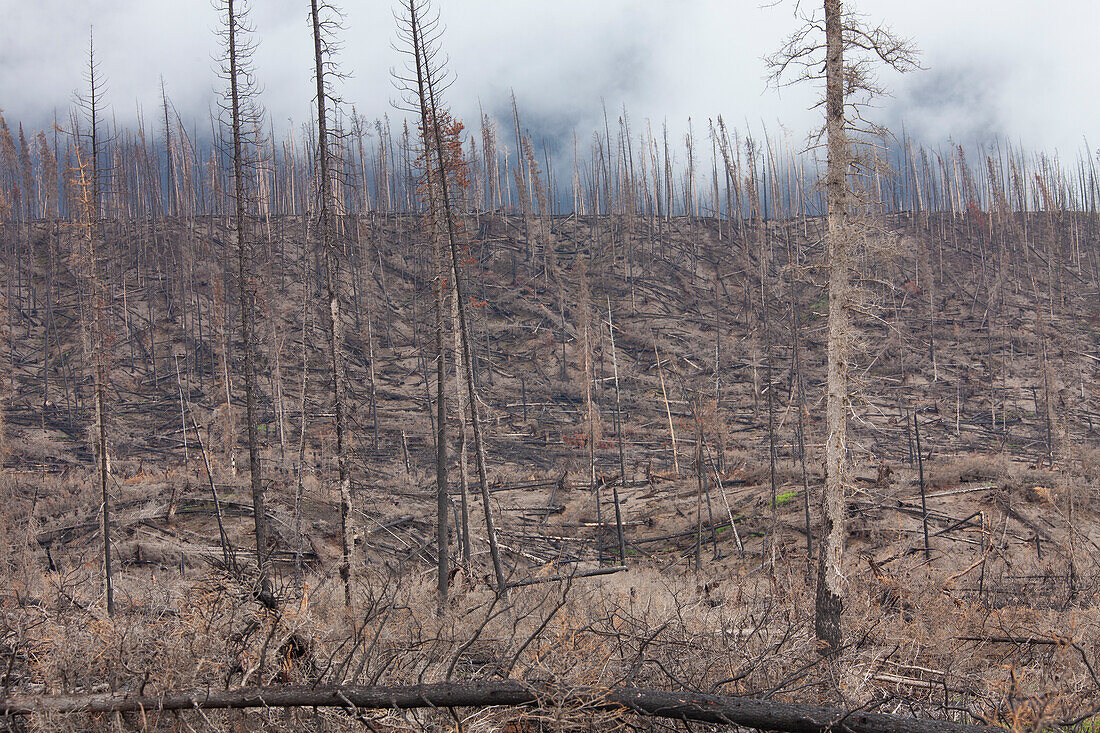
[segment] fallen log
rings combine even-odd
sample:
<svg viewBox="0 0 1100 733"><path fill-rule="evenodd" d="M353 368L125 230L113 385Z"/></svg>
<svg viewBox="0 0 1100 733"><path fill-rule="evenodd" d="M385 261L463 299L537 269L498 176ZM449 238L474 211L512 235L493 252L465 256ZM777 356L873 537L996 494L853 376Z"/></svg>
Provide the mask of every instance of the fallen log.
<svg viewBox="0 0 1100 733"><path fill-rule="evenodd" d="M534 577L508 583L508 587L512 588L536 584L567 581L576 578L582 578L593 577L612 574L628 570L628 566L616 566L577 571L569 574L565 574L542 577Z"/></svg>
<svg viewBox="0 0 1100 733"><path fill-rule="evenodd" d="M790 733L824 733L841 729L855 733L992 733L1000 728L871 712L755 699L638 688L557 687L541 683L526 684L508 681L446 682L404 686L278 686L215 690L172 691L154 695L106 694L13 697L0 700L0 710L7 716L42 714L140 712L199 709L236 709L266 707L329 707L384 710L391 709L504 706L566 706L717 724L723 724Z"/></svg>

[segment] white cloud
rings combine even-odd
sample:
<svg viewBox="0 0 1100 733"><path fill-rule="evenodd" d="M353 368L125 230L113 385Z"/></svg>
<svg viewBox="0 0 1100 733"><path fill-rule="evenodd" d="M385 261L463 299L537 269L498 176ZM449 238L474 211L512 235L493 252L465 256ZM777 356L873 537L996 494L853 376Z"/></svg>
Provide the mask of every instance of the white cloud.
<svg viewBox="0 0 1100 733"><path fill-rule="evenodd" d="M625 104L636 131L647 117L658 127L665 118L678 135L692 116L698 133L705 133L706 118L722 114L730 126L777 129L780 123L801 138L816 123L813 89L766 89L762 58L796 27L790 0L775 7L725 0L560 0L550 3L528 0L441 0L440 9L447 29L442 42L459 80L447 94L458 114L473 121L480 101L487 111L506 112L509 90L514 88L525 122L536 132L567 137L574 127L584 148L602 121L601 98L613 120ZM882 102L881 116L931 140L991 133L1020 139L1028 146L1077 150L1083 135L1100 142L1100 96L1091 69L1092 34L1100 24L1100 10L1088 0L1067 0L1043 6L1022 0L929 0L917 3L894 0L862 0L858 7L872 19L882 19L919 44L927 71L882 77L896 96ZM205 0L37 0L0 0L0 106L8 117L32 127L47 125L56 108L63 119L73 91L82 86L89 23L95 23L97 54L109 83L108 100L120 123L132 121L138 103L153 117L162 74L176 107L201 130L214 99L217 14ZM288 0L258 0L252 13L259 41L255 64L269 114L277 129L308 119L311 95L308 2ZM378 2L348 3L342 66L354 75L342 86L345 99L370 118L393 112L390 68L399 64L390 5Z"/></svg>

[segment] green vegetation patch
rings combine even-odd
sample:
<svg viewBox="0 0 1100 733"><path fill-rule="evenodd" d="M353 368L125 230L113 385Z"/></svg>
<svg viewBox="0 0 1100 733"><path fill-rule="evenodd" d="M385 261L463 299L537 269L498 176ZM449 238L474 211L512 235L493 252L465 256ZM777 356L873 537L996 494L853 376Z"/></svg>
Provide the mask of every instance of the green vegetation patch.
<svg viewBox="0 0 1100 733"><path fill-rule="evenodd" d="M774 502L776 506L781 506L789 503L793 501L801 495L801 490L793 490L789 491L783 492L777 495Z"/></svg>

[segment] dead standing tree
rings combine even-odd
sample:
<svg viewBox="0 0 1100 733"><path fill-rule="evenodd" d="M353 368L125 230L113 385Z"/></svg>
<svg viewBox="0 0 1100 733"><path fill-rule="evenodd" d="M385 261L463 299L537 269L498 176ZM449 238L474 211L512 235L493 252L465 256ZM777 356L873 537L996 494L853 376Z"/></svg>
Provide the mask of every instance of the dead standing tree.
<svg viewBox="0 0 1100 733"><path fill-rule="evenodd" d="M219 32L225 52L219 69L228 86L221 110L229 115L233 186L233 223L237 254L237 276L239 293L246 411L246 423L257 557L260 579L258 598L266 605L274 605L273 584L270 573L264 486L257 427L257 391L255 363L255 295L248 234L248 202L254 180L255 152L258 148L253 138L262 127L263 112L257 101L257 88L250 59L255 47L250 37L253 31L249 24L247 0L224 0L220 6L223 26Z"/></svg>
<svg viewBox="0 0 1100 733"><path fill-rule="evenodd" d="M113 576L110 523L109 458L107 447L106 404L105 399L109 343L107 323L106 266L101 249L96 247L101 234L99 225L103 172L100 165L103 141L100 118L105 85L95 58L93 37L90 31L87 78L87 96L77 95L77 104L87 119L88 130L82 133L74 127L74 134L77 139L75 176L71 184L75 190L76 228L83 242L83 251L78 256L83 262L88 283L86 312L91 319L87 333L93 373L95 421L93 442L102 507L102 536L106 605L109 616L114 614ZM81 149L85 143L88 147L85 154Z"/></svg>
<svg viewBox="0 0 1100 733"><path fill-rule="evenodd" d="M466 303L465 286L462 282L457 228L453 213L443 126L445 111L441 96L450 80L440 56L440 38L442 31L438 17L427 0L402 0L400 14L396 16L399 37L404 45L403 53L407 56L406 77L395 73L396 82L408 105L419 113L426 165L429 170L434 166L440 196L435 197L432 184L428 186L434 231L440 236L445 230L450 259L449 271L453 281L457 303L462 364L457 365L463 372L480 489L498 594L506 596L507 590L492 513L489 493L485 450L477 404ZM447 578L446 489L445 477L438 485L439 597L445 599ZM442 360L441 329L437 335L438 358ZM437 451L443 451L443 440L438 440ZM443 390L439 388L438 399L442 404Z"/></svg>
<svg viewBox="0 0 1100 733"><path fill-rule="evenodd" d="M339 572L343 583L345 606L351 607L351 544L349 540L348 520L351 508L351 499L346 411L344 395L345 369L342 357L343 341L341 330L341 255L334 218L339 204L333 184L335 150L332 120L338 100L333 94L330 81L334 74L332 67L333 42L332 35L338 26L339 11L330 3L311 0L310 17L314 46L317 117L317 220L317 229L326 259L327 289L329 324L328 332L330 367L336 426L337 460L340 503L342 559Z"/></svg>
<svg viewBox="0 0 1100 733"><path fill-rule="evenodd" d="M440 219L442 190L434 170L433 156L436 151L432 143L431 126L438 122L426 100L425 67L427 63L420 10L411 1L407 8L402 7L408 16L398 19L399 29L411 47L415 77L406 78L395 76L398 84L407 97L405 101L409 109L419 113L421 149L419 160L424 171L418 193L426 200L428 209L426 220L433 258L434 340L436 363L435 427L437 522L437 588L440 611L447 601L449 573L449 556L446 406L446 353L444 348L445 314L447 292ZM427 391L427 369L425 364L425 387Z"/></svg>
<svg viewBox="0 0 1100 733"><path fill-rule="evenodd" d="M460 482L460 502L461 508L459 534L463 562L468 568L471 556L468 496L469 492L467 423L468 405L462 368L462 332L459 314L459 303L456 284L452 282L450 286L450 314L453 344L453 358L455 366L455 386L458 427L456 432ZM462 146L463 123L453 118L443 110L437 123L443 131L443 161L451 189L463 193L469 189L470 163L466 160ZM426 179L426 183L438 180L437 172L432 172ZM444 266L442 256L438 265ZM435 193L441 197L441 190Z"/></svg>
<svg viewBox="0 0 1100 733"><path fill-rule="evenodd" d="M828 161L823 183L827 203L826 248L828 284L827 367L825 485L822 497L823 522L816 601L815 631L823 653L833 655L842 647L841 617L845 590L843 559L845 540L845 491L851 473L847 453L847 421L850 404L848 371L849 347L853 334L850 320L852 253L863 235L856 215L860 204L854 190L855 178L862 169L861 162L853 152L853 138L877 131L861 114L868 101L883 92L873 71L879 62L901 73L917 67L915 47L882 25L869 26L840 0L823 0L823 13L801 12L796 2L795 11L805 25L789 37L778 52L767 59L773 81L780 84L825 80L825 97L818 103L825 108L824 132Z"/></svg>

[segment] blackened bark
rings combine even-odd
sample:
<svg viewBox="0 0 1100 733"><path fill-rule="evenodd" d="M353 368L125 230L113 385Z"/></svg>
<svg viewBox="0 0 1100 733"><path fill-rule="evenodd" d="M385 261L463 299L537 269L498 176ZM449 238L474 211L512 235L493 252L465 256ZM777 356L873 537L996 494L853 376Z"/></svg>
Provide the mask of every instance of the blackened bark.
<svg viewBox="0 0 1100 733"><path fill-rule="evenodd" d="M238 43L239 21L233 0L226 0L228 54L232 137L235 209L234 213L237 253L237 273L240 308L246 412L246 423L257 557L261 578L261 594L270 583L268 576L268 563L269 555L264 486L257 428L256 382L254 356L256 350L254 335L254 296L252 289L245 220L244 161L244 144L242 138L241 97L238 78L241 72L238 55Z"/></svg>

